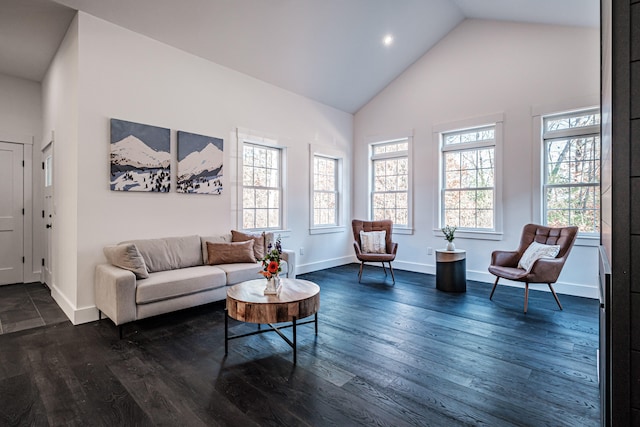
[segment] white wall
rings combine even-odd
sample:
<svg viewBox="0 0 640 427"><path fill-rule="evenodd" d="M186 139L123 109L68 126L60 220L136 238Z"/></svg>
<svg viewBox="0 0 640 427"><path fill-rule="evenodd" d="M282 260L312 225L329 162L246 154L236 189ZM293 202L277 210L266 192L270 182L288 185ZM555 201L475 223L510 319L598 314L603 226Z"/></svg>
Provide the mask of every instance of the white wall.
<svg viewBox="0 0 640 427"><path fill-rule="evenodd" d="M49 143L53 131L53 182L52 253L51 267L53 272L51 287L53 297L71 320L76 322L74 311L78 298L77 251L78 189L78 63L79 42L78 37L78 21L77 16L72 22L42 82L43 116L42 149Z"/></svg>
<svg viewBox="0 0 640 427"><path fill-rule="evenodd" d="M60 158L61 145L68 145L69 180L56 183L56 192L61 184L70 193L75 192L75 200L56 199L70 210L77 209L71 216L75 229L66 236L57 236L63 243L58 245L60 262L54 274L68 282L59 286L69 305L67 312L76 324L95 319L93 280L95 265L104 261L102 247L127 239L200 234L227 233L236 226L231 197L230 155L234 144L232 136L237 128L248 129L275 137L288 148L288 185L286 195L288 203L288 232L282 244L288 248L305 247L305 256L298 256L299 272L309 265L335 258L334 265L350 259L350 228L331 236L331 245L325 235L309 236L309 190L308 173L309 143L323 144L342 150L350 157L353 131L353 116L309 100L83 13L79 13L77 36L78 58L76 119L72 113L67 118L76 125L77 136L63 142L56 131L56 159ZM170 128L173 158L172 169L176 167L176 129L225 139L225 170L223 195L188 195L175 193L142 193L109 191L109 121L114 118ZM63 91L54 94L57 85L74 84L74 77L66 76L57 79L54 75L66 63L72 66L73 58L64 59L65 52L63 48L47 76L45 116L47 125L53 128L67 125L53 120L55 106L65 103ZM346 201L350 200L350 187L346 186ZM72 269L75 274L65 274Z"/></svg>
<svg viewBox="0 0 640 427"><path fill-rule="evenodd" d="M24 142L26 165L31 174L25 178L25 194L26 210L24 253L26 265L24 274L24 282L40 281L42 219L40 214L42 203L42 196L40 190L41 171L40 167L41 155L38 142L40 138L42 125L41 90L40 83L33 81L6 75L0 73L0 140L11 142Z"/></svg>
<svg viewBox="0 0 640 427"><path fill-rule="evenodd" d="M539 188L533 177L539 163L533 154L539 141L534 138L532 111L552 112L555 106L587 107L599 101L599 31L594 29L474 20L466 20L357 113L354 122L354 217L367 217L367 138L376 135L387 135L414 129L414 235L394 235L399 244L397 266L404 269L434 273L435 257L427 255L427 247L439 248L445 246L441 234L433 231L438 228L438 146L431 133L439 125L499 113L504 115L504 137L502 166L504 233L501 241L456 238L456 246L467 250L468 278L488 282L494 281L487 271L492 249L516 249L523 224L539 221L538 204L533 201ZM580 246L574 248L556 287L557 292L597 297L597 253L595 248Z"/></svg>

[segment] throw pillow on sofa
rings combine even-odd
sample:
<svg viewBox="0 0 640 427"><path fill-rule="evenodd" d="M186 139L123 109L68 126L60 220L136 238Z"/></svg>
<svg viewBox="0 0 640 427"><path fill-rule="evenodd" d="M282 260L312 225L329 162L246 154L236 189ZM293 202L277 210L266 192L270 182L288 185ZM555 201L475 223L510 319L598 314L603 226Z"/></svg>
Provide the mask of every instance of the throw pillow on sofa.
<svg viewBox="0 0 640 427"><path fill-rule="evenodd" d="M109 263L113 265L133 272L137 279L145 279L149 277L145 262L142 256L134 243L126 243L124 244L104 246L103 252Z"/></svg>
<svg viewBox="0 0 640 427"><path fill-rule="evenodd" d="M240 263L257 263L254 252L254 239L243 242L219 243L206 242L208 255L208 265Z"/></svg>
<svg viewBox="0 0 640 427"><path fill-rule="evenodd" d="M257 234L246 233L234 230L231 231L232 237L232 242L243 242L251 240L255 241L254 242L253 248L256 260L262 260L265 255L265 236L264 232Z"/></svg>

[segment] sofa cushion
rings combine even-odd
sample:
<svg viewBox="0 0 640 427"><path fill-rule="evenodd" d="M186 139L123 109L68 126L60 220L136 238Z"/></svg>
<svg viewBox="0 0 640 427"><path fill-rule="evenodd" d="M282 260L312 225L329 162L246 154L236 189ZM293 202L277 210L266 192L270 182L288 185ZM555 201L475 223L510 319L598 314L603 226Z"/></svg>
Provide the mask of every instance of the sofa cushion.
<svg viewBox="0 0 640 427"><path fill-rule="evenodd" d="M206 242L208 254L208 261L209 265L240 263L255 263L256 261L253 248L254 240L252 239L244 242L218 243Z"/></svg>
<svg viewBox="0 0 640 427"><path fill-rule="evenodd" d="M232 238L232 242L242 242L250 240L254 240L254 244L253 247L256 260L261 260L264 258L266 249L265 242L265 233L256 234L246 233L234 230L231 231Z"/></svg>
<svg viewBox="0 0 640 427"><path fill-rule="evenodd" d="M151 273L189 267L203 265L201 249L201 244L199 236L195 236L173 237L154 239L133 240L125 243L134 243L137 247L144 259L147 269Z"/></svg>
<svg viewBox="0 0 640 427"><path fill-rule="evenodd" d="M147 279L137 281L136 294L136 304L145 304L191 294L220 287L225 286L226 282L226 275L224 271L218 268L211 266L198 266L151 273Z"/></svg>
<svg viewBox="0 0 640 427"><path fill-rule="evenodd" d="M105 256L110 264L133 272L137 279L144 279L149 277L145 262L135 244L129 243L130 244L111 245L104 247L103 251Z"/></svg>
<svg viewBox="0 0 640 427"><path fill-rule="evenodd" d="M233 285L245 281L263 278L264 277L258 273L263 269L259 263L237 263L233 264L226 264L216 265L216 267L224 271L226 275L227 286ZM266 279L265 284L266 286Z"/></svg>
<svg viewBox="0 0 640 427"><path fill-rule="evenodd" d="M208 241L214 243L227 243L231 242L231 233L228 234L212 236L203 236L199 239L201 239L201 247L203 262L204 265L209 265L208 259L208 255L206 242Z"/></svg>
<svg viewBox="0 0 640 427"><path fill-rule="evenodd" d="M260 273L263 268L261 263L238 263L234 264L227 264L215 265L226 273L227 287L245 281L264 278ZM281 263L283 273L280 273L281 277L286 277L286 271L288 271L288 266L284 259ZM265 286L266 284L266 278L265 280Z"/></svg>

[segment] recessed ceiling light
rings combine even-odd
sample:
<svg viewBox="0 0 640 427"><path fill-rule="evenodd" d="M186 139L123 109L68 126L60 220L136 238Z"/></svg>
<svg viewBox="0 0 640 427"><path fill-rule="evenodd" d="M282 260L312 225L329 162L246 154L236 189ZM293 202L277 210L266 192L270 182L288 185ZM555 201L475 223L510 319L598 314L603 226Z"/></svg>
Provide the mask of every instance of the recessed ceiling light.
<svg viewBox="0 0 640 427"><path fill-rule="evenodd" d="M383 44L386 46L390 46L393 42L394 39L392 35L390 34L388 34L384 36L383 40Z"/></svg>

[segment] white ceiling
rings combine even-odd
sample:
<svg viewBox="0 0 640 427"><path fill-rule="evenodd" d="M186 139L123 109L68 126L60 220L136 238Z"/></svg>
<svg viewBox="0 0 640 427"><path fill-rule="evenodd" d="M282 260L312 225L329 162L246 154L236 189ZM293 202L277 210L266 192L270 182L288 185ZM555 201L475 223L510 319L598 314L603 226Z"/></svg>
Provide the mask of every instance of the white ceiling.
<svg viewBox="0 0 640 427"><path fill-rule="evenodd" d="M472 18L597 27L599 23L599 0L179 0L0 0L0 73L40 81L76 10L80 10L188 52L347 112L354 113L466 18ZM389 48L382 45L385 34L392 34L395 40Z"/></svg>

